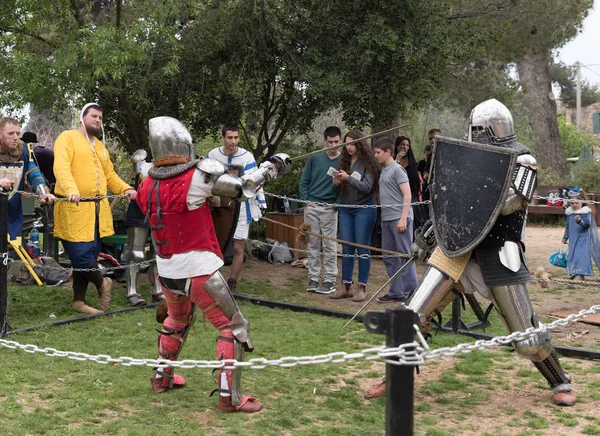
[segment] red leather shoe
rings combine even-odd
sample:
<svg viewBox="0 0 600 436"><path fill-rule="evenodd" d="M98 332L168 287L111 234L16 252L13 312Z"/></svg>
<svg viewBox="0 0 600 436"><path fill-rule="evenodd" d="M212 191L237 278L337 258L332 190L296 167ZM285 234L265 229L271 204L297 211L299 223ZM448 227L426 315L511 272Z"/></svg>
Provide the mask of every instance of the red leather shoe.
<svg viewBox="0 0 600 436"><path fill-rule="evenodd" d="M233 406L231 403L231 396L225 396L219 395L218 407L218 411L224 413L232 413L236 412L253 413L260 411L262 408L262 403L257 400L253 397L242 395L242 402L240 406Z"/></svg>
<svg viewBox="0 0 600 436"><path fill-rule="evenodd" d="M386 395L386 381L384 380L379 384L371 386L367 393L363 397L368 400L371 399L384 396Z"/></svg>
<svg viewBox="0 0 600 436"><path fill-rule="evenodd" d="M170 389L169 386L169 377L162 377L158 378L154 376L150 379L153 392L161 393L166 391ZM184 387L185 383L185 379L181 376L176 374L173 378L172 388L179 388Z"/></svg>

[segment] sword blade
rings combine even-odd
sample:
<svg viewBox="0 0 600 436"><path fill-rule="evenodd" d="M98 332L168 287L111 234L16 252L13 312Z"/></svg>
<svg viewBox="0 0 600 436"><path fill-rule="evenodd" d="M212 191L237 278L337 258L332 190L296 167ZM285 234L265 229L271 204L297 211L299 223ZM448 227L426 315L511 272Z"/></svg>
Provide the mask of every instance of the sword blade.
<svg viewBox="0 0 600 436"><path fill-rule="evenodd" d="M348 145L356 143L366 139L370 139L370 138L404 128L409 126L407 123L402 125L398 126L378 132L365 136L361 138L355 139L351 141L345 142L335 146L322 149L291 158L291 161L293 161L307 158L311 156L325 152L331 149L339 148Z"/></svg>
<svg viewBox="0 0 600 436"><path fill-rule="evenodd" d="M364 309L367 305L371 303L376 296L398 275L408 267L411 263L415 261L416 257L416 254L413 254L402 267L391 276L379 289L354 315L342 328L346 328Z"/></svg>

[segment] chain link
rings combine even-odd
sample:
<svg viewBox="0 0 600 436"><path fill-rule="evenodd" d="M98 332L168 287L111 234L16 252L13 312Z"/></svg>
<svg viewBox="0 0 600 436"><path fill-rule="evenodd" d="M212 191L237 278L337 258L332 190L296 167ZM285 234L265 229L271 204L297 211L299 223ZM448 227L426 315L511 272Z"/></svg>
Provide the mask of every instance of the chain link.
<svg viewBox="0 0 600 436"><path fill-rule="evenodd" d="M390 208L407 206L411 206L423 204L427 205L432 201L428 200L421 202L417 202L397 204L387 204L383 205L377 204L357 205L343 204L338 204L310 201L302 200L297 198L289 197L267 192L263 192L266 196L279 199L291 201L303 204L311 204L323 207L348 208L363 208L367 209L372 208Z"/></svg>
<svg viewBox="0 0 600 436"><path fill-rule="evenodd" d="M121 198L126 198L126 196L122 194L116 195L108 195L104 196L98 195L99 196L81 197L79 201L95 201L104 199ZM0 191L1 196L2 194L7 196L14 192L20 194L30 197L41 199L44 197L38 194L26 191L18 190L12 191ZM69 201L69 198L56 197L55 201Z"/></svg>
<svg viewBox="0 0 600 436"><path fill-rule="evenodd" d="M92 268L68 268L74 271L79 271L83 272L98 271L102 272L105 271L121 270L129 268L135 266L140 266L149 265L155 262L155 259L148 259L140 262L132 263L125 265L116 266L112 267ZM19 259L13 259L9 257L8 253L1 253L1 257L3 260L4 265L8 265L8 263L19 263L23 264L24 262ZM46 269L64 270L65 268L61 266L43 265L34 265L36 266L40 266Z"/></svg>
<svg viewBox="0 0 600 436"><path fill-rule="evenodd" d="M506 336L495 337L489 340L478 340L473 343L466 343L460 344L454 347L446 347L433 350L428 349L427 345L424 339L420 338L421 346L426 349L422 356L425 360L429 360L446 356L452 356L461 353L468 353L475 350L481 350L490 347L509 344L513 342L518 342L529 338L530 337L556 328L565 326L589 315L597 313L600 309L600 305L594 305L587 309L583 309L579 313L570 315L565 318L556 320L548 325L542 324L537 328L530 327L524 331L514 332Z"/></svg>
<svg viewBox="0 0 600 436"><path fill-rule="evenodd" d="M287 356L271 360L264 358L254 358L244 362L233 359L217 360L190 360L172 361L161 359L140 359L124 356L116 358L104 354L98 355L91 355L82 352L62 351L49 347L41 348L32 344L21 344L17 342L0 339L0 346L11 349L20 349L28 353L40 353L50 357L62 357L73 360L82 361L92 361L100 364L115 363L125 366L169 367L184 368L231 369L238 367L246 367L252 369L262 369L275 366L287 368L303 365L335 363L342 363L352 360L382 360L387 363L404 366L422 365L434 359L465 353L520 341L543 332L567 325L589 315L597 313L600 309L600 305L594 305L577 313L555 321L547 325L542 324L537 328L532 327L524 331L520 331L488 340L479 340L472 343L463 343L453 347L445 347L431 350L416 324L413 327L418 341L403 344L397 347L375 347L364 349L358 352L348 353L342 351L313 356ZM389 360L394 358L399 360Z"/></svg>

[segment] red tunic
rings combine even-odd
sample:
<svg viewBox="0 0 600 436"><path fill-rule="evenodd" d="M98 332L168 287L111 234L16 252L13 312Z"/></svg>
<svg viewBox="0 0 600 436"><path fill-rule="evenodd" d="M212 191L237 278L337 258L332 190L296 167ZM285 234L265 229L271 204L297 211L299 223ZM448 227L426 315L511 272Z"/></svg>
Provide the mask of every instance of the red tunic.
<svg viewBox="0 0 600 436"><path fill-rule="evenodd" d="M198 209L188 210L187 198L195 168L192 168L179 175L168 179L156 180L149 176L144 179L138 189L136 200L143 213L147 214L149 206L148 201L150 196L150 213L149 221L153 239L159 255L169 259L173 254L180 254L196 250L203 251L210 251L222 258L220 247L216 236L208 202L204 202ZM157 213L158 204L157 199L157 189L159 193L161 214Z"/></svg>

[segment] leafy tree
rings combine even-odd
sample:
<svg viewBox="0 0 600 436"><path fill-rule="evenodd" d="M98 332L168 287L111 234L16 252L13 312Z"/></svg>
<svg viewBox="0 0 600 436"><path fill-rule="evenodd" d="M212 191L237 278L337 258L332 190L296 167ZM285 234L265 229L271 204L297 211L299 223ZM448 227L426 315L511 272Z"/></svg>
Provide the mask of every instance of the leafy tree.
<svg viewBox="0 0 600 436"><path fill-rule="evenodd" d="M596 138L591 134L577 131L576 127L571 124L566 124L564 115L559 117L558 118L558 122L560 135L566 157L578 157L582 151L585 143L590 146L596 144Z"/></svg>
<svg viewBox="0 0 600 436"><path fill-rule="evenodd" d="M568 108L576 108L577 74L577 66L568 66L561 62L557 64L553 64L550 71L553 82L559 86L561 91L560 98L561 102ZM600 101L600 90L598 86L592 85L582 78L581 89L581 106L585 107Z"/></svg>
<svg viewBox="0 0 600 436"><path fill-rule="evenodd" d="M486 57L500 62L516 64L523 95L523 104L528 114L533 139L538 149L538 159L544 168L551 169L560 175L566 174L566 163L560 139L556 117L556 104L552 91L552 81L550 73L552 62L551 51L561 46L574 36L579 30L583 21L593 4L592 0L499 0L491 4L474 0L458 0L449 19L469 22L474 26L481 26L489 29L490 40L486 47L482 47Z"/></svg>

